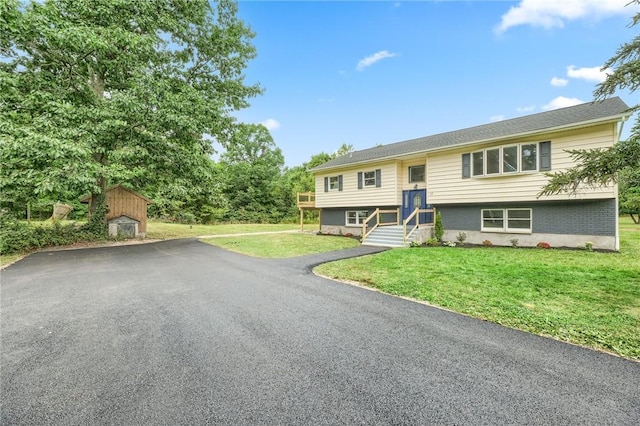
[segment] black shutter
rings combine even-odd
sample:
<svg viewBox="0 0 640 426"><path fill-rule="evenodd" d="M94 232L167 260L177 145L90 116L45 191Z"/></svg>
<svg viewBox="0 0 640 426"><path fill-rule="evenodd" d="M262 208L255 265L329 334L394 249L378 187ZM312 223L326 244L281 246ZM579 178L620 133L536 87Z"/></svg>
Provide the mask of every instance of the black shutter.
<svg viewBox="0 0 640 426"><path fill-rule="evenodd" d="M339 175L338 177L339 187L339 191L342 191L343 189L343 175Z"/></svg>
<svg viewBox="0 0 640 426"><path fill-rule="evenodd" d="M462 154L462 178L470 178L471 174L471 154L469 153L465 153L467 154Z"/></svg>
<svg viewBox="0 0 640 426"><path fill-rule="evenodd" d="M363 172L358 172L357 176L358 182L358 189L362 189L363 187Z"/></svg>
<svg viewBox="0 0 640 426"><path fill-rule="evenodd" d="M551 141L547 141L539 143L539 171L547 171L551 170Z"/></svg>
<svg viewBox="0 0 640 426"><path fill-rule="evenodd" d="M375 172L375 179L376 187L381 187L381 169L376 169Z"/></svg>
<svg viewBox="0 0 640 426"><path fill-rule="evenodd" d="M328 192L329 188L329 179L328 177L324 177L324 192Z"/></svg>

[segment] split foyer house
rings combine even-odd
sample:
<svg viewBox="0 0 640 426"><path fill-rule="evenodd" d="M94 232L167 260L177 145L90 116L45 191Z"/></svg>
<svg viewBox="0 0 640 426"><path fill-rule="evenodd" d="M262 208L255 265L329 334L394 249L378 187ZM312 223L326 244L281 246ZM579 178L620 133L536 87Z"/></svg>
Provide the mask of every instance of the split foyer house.
<svg viewBox="0 0 640 426"><path fill-rule="evenodd" d="M445 232L443 240L454 241L462 231L467 235L466 242L480 244L487 239L496 245L511 245L510 240L517 239L520 246L533 246L544 241L556 247L562 246L573 247L592 241L594 248L619 250L617 218L618 193L616 184L598 188L582 187L576 193L537 197L548 178L545 173L558 171L576 165L566 150L606 148L618 142L623 124L629 115L628 106L618 97L598 102L588 103L353 152L315 167L315 207L320 210L320 230L327 233L364 235L363 243L375 241L375 236L387 228L401 234L395 245L405 245L412 239L423 240L431 235L434 210L441 214Z"/></svg>

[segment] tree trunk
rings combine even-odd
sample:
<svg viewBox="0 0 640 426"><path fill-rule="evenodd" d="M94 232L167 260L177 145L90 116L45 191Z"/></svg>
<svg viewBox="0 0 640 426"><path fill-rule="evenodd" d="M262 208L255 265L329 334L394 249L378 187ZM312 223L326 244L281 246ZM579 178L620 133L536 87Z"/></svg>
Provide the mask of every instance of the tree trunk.
<svg viewBox="0 0 640 426"><path fill-rule="evenodd" d="M89 214L92 215L94 214L98 206L105 202L106 190L107 185L106 184L106 179L102 176L97 179L97 184L99 188L99 192L97 193L91 194L91 197L89 205Z"/></svg>
<svg viewBox="0 0 640 426"><path fill-rule="evenodd" d="M97 179L97 185L99 189L99 194L92 193L89 206L89 215L90 217L94 215L99 206L103 205L105 201L106 190L107 186L106 178L100 175ZM89 68L89 74L90 78L88 83L95 96L100 99L104 97L104 88L105 84L104 77L101 73ZM104 154L100 154L94 153L94 158L100 165L104 166L106 162ZM98 210L105 213L107 211L103 209ZM106 213L103 219L106 221Z"/></svg>

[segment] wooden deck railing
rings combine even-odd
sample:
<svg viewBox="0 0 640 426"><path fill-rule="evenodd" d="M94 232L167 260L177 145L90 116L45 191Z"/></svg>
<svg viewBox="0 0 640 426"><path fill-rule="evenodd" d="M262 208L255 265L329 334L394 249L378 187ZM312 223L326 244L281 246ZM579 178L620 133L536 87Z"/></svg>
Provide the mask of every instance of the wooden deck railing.
<svg viewBox="0 0 640 426"><path fill-rule="evenodd" d="M303 193L297 193L297 205L299 209L306 208L315 208L315 192L305 192Z"/></svg>
<svg viewBox="0 0 640 426"><path fill-rule="evenodd" d="M406 243L408 239L415 230L419 227L420 223L420 215L427 213L432 213L432 222L425 222L424 224L430 223L431 224L435 224L436 210L435 208L429 209L422 209L416 208L403 222L403 244L407 244ZM415 217L415 226L414 224L408 232L407 228L409 222L414 219Z"/></svg>

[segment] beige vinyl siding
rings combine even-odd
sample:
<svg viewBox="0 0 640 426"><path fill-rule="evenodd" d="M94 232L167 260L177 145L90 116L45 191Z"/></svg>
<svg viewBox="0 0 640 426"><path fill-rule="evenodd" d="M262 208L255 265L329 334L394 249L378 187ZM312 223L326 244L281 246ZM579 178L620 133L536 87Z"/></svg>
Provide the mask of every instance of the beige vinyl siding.
<svg viewBox="0 0 640 426"><path fill-rule="evenodd" d="M400 204L398 182L398 162L394 160L381 163L374 163L365 166L361 165L354 167L326 173L317 173L315 179L316 207L321 208L331 207L386 206ZM358 190L358 172L367 172L381 169L381 187L365 187ZM343 175L343 191L334 190L324 193L324 177Z"/></svg>
<svg viewBox="0 0 640 426"><path fill-rule="evenodd" d="M426 157L427 159L426 153L421 159L415 160L410 160L402 161L399 166L400 186L400 190L407 190L414 189L417 183L417 189L423 189L427 187L426 181L427 179L427 171L428 167ZM414 166L419 166L424 164L425 168L425 182L419 182L409 183L409 167Z"/></svg>
<svg viewBox="0 0 640 426"><path fill-rule="evenodd" d="M615 124L607 124L572 131L553 134L541 137L517 139L492 144L478 145L457 150L430 154L428 158L427 177L428 202L437 204L507 201L533 201L548 178L541 172L528 172L505 176L481 177L462 179L461 155L486 148L531 142L551 141L551 172L562 170L575 165L570 156L564 149L591 149L611 146L617 137ZM613 185L608 187L599 189L583 188L579 193L572 195L564 194L539 198L543 200L591 199L606 198L615 198L617 194L617 187Z"/></svg>

